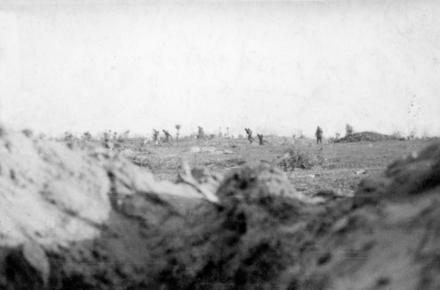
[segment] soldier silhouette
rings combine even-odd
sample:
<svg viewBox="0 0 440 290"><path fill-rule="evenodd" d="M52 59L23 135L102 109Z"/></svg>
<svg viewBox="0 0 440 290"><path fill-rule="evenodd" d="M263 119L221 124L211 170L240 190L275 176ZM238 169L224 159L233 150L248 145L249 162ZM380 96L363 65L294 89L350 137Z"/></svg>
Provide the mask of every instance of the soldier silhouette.
<svg viewBox="0 0 440 290"><path fill-rule="evenodd" d="M317 144L321 143L322 144L323 131L320 126L318 126L315 133L316 139Z"/></svg>

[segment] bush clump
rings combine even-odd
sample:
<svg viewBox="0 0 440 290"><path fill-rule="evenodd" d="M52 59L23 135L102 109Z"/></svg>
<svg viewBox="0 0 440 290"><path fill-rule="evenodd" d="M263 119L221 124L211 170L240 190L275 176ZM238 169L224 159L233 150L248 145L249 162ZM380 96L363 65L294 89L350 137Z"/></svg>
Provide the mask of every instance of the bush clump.
<svg viewBox="0 0 440 290"><path fill-rule="evenodd" d="M312 152L302 151L298 150L295 148L289 148L279 161L277 165L284 171L292 171L296 168L303 169L311 169L319 163L317 157L312 154Z"/></svg>

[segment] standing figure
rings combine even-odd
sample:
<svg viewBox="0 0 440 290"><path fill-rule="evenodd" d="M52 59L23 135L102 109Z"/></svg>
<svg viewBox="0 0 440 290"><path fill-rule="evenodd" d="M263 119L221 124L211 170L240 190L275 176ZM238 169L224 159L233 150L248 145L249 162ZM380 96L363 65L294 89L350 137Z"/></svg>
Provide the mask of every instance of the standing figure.
<svg viewBox="0 0 440 290"><path fill-rule="evenodd" d="M180 141L179 140L181 126L180 124L176 124L175 126L176 130L176 142Z"/></svg>
<svg viewBox="0 0 440 290"><path fill-rule="evenodd" d="M321 143L322 144L323 131L320 126L318 126L315 133L316 139L317 144Z"/></svg>
<svg viewBox="0 0 440 290"><path fill-rule="evenodd" d="M247 138L251 145L253 143L254 139L252 135L253 133L251 129L250 128L246 128L244 129L247 135Z"/></svg>
<svg viewBox="0 0 440 290"><path fill-rule="evenodd" d="M165 138L164 142L169 143L172 137L171 138L171 134L166 130L164 129L162 130L165 136Z"/></svg>
<svg viewBox="0 0 440 290"><path fill-rule="evenodd" d="M103 142L104 148L109 149L113 149L113 143L111 139L111 131L109 130L110 131L105 131L103 137Z"/></svg>
<svg viewBox="0 0 440 290"><path fill-rule="evenodd" d="M158 139L159 135L159 131L155 129L153 129L153 133L152 135L154 144L158 145L159 140Z"/></svg>
<svg viewBox="0 0 440 290"><path fill-rule="evenodd" d="M257 134L258 139L259 141L259 145L264 145L264 141L263 138L264 138L263 134Z"/></svg>
<svg viewBox="0 0 440 290"><path fill-rule="evenodd" d="M197 139L204 139L205 137L205 133L203 127L199 126L198 127Z"/></svg>

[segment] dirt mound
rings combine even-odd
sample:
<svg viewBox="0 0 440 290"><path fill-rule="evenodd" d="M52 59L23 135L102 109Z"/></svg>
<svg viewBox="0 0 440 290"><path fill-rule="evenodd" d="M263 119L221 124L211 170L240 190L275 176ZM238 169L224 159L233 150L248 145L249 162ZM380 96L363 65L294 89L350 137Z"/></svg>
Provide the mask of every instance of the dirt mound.
<svg viewBox="0 0 440 290"><path fill-rule="evenodd" d="M185 234L179 234L175 239L187 238L186 248L170 250L172 263L168 264L162 273L162 279L168 289L277 289L278 279L279 274L285 265L291 263L288 252L291 250L282 242L283 237L280 229L283 223L294 222L295 218L300 216L304 203L298 200L281 195L277 192L272 192L264 180L258 178L259 173L265 172L264 167L256 169L245 167L226 178L217 192L221 203L210 208L203 208L190 222L192 231Z"/></svg>
<svg viewBox="0 0 440 290"><path fill-rule="evenodd" d="M23 134L2 130L0 141L0 289L42 289L43 286L55 289L65 289L64 282L56 279L56 286L51 281L58 276L68 279L70 272L60 274L56 271L65 271L68 263L59 267L53 265L55 257L60 255L64 258L79 254L69 251L76 244L81 244L85 241L99 241L102 236L117 235L129 230L122 228L112 228L113 219L118 225L125 221L124 217L118 217L117 212L130 212L130 217L126 222L127 228L136 228L140 222L134 222L132 227L128 220L137 220L134 212L138 205L134 203L126 204L124 200L146 199L145 205L152 209L143 216L153 224L170 214L182 215L186 209L200 202L201 195L189 186L156 181L151 173L138 167L106 150L100 149L88 152L78 151L60 143L31 139ZM86 246L81 255L90 255L89 261L95 261L94 247ZM75 257L75 269L81 268L80 258ZM93 284L99 288L101 284ZM74 270L73 275L78 275Z"/></svg>
<svg viewBox="0 0 440 290"><path fill-rule="evenodd" d="M317 204L295 192L280 171L267 165L241 168L224 177L210 202L203 198L194 177L183 176L184 184L157 182L150 173L105 150L82 152L70 149L61 144L33 140L23 135L7 132L0 139L0 222L0 289L307 289L367 289L432 290L440 288L440 206L439 168L440 160L440 144L434 144L421 152L395 162L379 177L363 181L354 198L341 198Z"/></svg>
<svg viewBox="0 0 440 290"><path fill-rule="evenodd" d="M200 208L188 224L190 226L169 238L169 262L160 273L162 288L167 289L376 289L437 289L440 285L438 259L440 232L440 211L437 205L440 201L440 188L433 182L416 190L425 194L413 195L414 199L409 199L404 196L387 191L399 180L399 175L390 175L392 164L383 176L374 181L383 187L378 191L384 194L374 196L374 203L348 198L336 200L323 205L314 205L286 195L277 195L272 186L268 186L260 176L271 172L266 168L243 168L233 173L224 180L217 193L221 204ZM412 171L410 164L429 161L430 166L424 165L429 180L436 179L439 143L406 161L396 161L401 167L400 173ZM395 195L395 199L388 199L387 195ZM181 248L174 245L188 245Z"/></svg>
<svg viewBox="0 0 440 290"><path fill-rule="evenodd" d="M380 141L395 140L399 140L399 138L389 135L387 135L375 132L366 131L364 132L360 132L354 133L339 139L334 140L335 143L352 142L375 142Z"/></svg>
<svg viewBox="0 0 440 290"><path fill-rule="evenodd" d="M381 176L374 178L368 178L361 181L356 196L358 200L367 199L377 200L379 198L386 198L393 199L410 195L418 194L439 186L440 184L440 142L432 144L419 152L414 152L406 157L396 161L389 165L385 171Z"/></svg>
<svg viewBox="0 0 440 290"><path fill-rule="evenodd" d="M0 199L0 219L2 223L0 229L0 245L18 245L30 240L49 246L63 245L67 242L92 238L100 233L94 225L103 223L108 217L111 207L107 194L111 186L105 170L84 154L79 154L65 147L55 143L32 140L20 133L5 132L0 141Z"/></svg>

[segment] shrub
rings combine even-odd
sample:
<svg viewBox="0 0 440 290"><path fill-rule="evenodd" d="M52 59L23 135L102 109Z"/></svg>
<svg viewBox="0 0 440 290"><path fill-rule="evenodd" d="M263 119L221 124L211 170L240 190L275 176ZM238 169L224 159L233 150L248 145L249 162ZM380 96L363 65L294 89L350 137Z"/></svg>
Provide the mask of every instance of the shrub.
<svg viewBox="0 0 440 290"><path fill-rule="evenodd" d="M32 130L27 128L25 129L23 129L22 132L25 136L29 138L33 137L34 134Z"/></svg>
<svg viewBox="0 0 440 290"><path fill-rule="evenodd" d="M394 131L391 135L393 137L397 139L399 139L403 137L403 134L399 131L398 130Z"/></svg>
<svg viewBox="0 0 440 290"><path fill-rule="evenodd" d="M83 141L90 141L92 138L92 134L88 131L87 131L83 133L82 138Z"/></svg>
<svg viewBox="0 0 440 290"><path fill-rule="evenodd" d="M295 148L289 148L279 161L277 165L285 171L292 171L296 168L305 169L310 169L319 163L318 158L313 155L312 152L304 151L300 151Z"/></svg>

